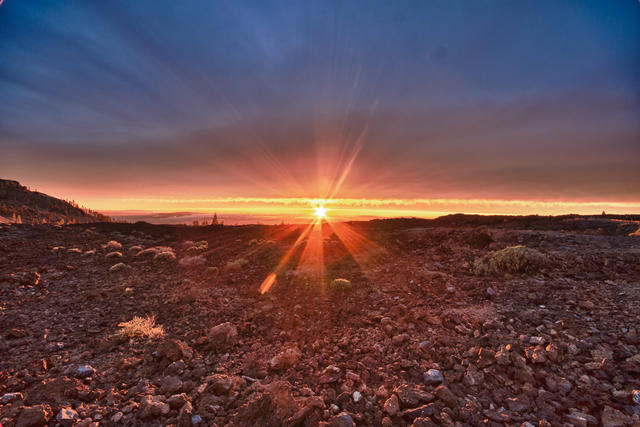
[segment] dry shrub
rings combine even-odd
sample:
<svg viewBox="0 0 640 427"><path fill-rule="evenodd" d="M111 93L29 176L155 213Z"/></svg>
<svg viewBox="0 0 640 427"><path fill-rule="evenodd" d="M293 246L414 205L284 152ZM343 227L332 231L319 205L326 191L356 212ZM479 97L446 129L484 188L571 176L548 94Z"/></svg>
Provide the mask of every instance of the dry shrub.
<svg viewBox="0 0 640 427"><path fill-rule="evenodd" d="M157 248L153 247L149 247L151 248L147 248L140 251L135 255L136 257L153 256L157 255L160 251Z"/></svg>
<svg viewBox="0 0 640 427"><path fill-rule="evenodd" d="M109 259L112 258L122 258L123 256L123 254L122 253L118 251L114 251L114 252L107 253L105 256L105 258Z"/></svg>
<svg viewBox="0 0 640 427"><path fill-rule="evenodd" d="M143 318L141 317L135 316L132 320L118 324L119 330L116 335L129 338L146 338L153 339L161 337L164 335L164 328L160 325L155 325L155 316L147 316Z"/></svg>
<svg viewBox="0 0 640 427"><path fill-rule="evenodd" d="M352 289L352 284L350 280L342 278L337 278L333 280L332 281L329 286L330 290L335 291L348 291Z"/></svg>
<svg viewBox="0 0 640 427"><path fill-rule="evenodd" d="M121 262L122 263L118 263L110 267L109 271L112 272L121 272L130 270L131 268L130 266L125 264Z"/></svg>
<svg viewBox="0 0 640 427"><path fill-rule="evenodd" d="M486 257L477 259L474 263L474 273L478 275L493 273L535 273L546 264L549 262L546 256L537 250L521 246L513 246L491 253Z"/></svg>
<svg viewBox="0 0 640 427"><path fill-rule="evenodd" d="M207 261L205 257L203 256L188 256L181 259L180 258L179 264L182 266L191 266L204 265Z"/></svg>
<svg viewBox="0 0 640 427"><path fill-rule="evenodd" d="M227 263L226 268L228 271L240 271L244 269L249 263L248 260L244 259L245 258L241 258L234 261L231 261Z"/></svg>
<svg viewBox="0 0 640 427"><path fill-rule="evenodd" d="M120 249L122 246L122 244L114 240L110 240L105 246L105 248L110 249Z"/></svg>
<svg viewBox="0 0 640 427"><path fill-rule="evenodd" d="M208 249L208 242L203 240L197 242L191 246L186 249L187 253L196 253L200 251L204 251L204 250Z"/></svg>
<svg viewBox="0 0 640 427"><path fill-rule="evenodd" d="M153 259L156 261L172 261L176 259L176 254L172 251L164 251L156 254Z"/></svg>

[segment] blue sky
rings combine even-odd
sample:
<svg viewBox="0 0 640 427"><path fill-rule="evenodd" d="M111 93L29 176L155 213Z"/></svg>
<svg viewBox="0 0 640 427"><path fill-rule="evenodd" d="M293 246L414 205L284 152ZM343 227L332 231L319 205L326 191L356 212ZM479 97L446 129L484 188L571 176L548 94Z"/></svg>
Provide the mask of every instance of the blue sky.
<svg viewBox="0 0 640 427"><path fill-rule="evenodd" d="M131 183L146 194L182 194L253 196L282 196L288 193L321 193L345 165L350 153L359 153L341 191L347 197L455 197L623 200L640 200L640 13L640 2L633 0L599 1L325 1L309 2L191 1L185 2L141 1L75 2L4 0L0 10L0 177L18 179L53 192L80 194L78 198L131 191Z"/></svg>

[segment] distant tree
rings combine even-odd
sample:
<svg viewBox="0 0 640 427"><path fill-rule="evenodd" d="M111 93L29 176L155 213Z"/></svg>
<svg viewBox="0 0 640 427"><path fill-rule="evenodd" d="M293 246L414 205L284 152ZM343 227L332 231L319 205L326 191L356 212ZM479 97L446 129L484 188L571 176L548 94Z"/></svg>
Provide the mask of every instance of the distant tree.
<svg viewBox="0 0 640 427"><path fill-rule="evenodd" d="M199 224L199 222L197 219L193 221L193 225L196 226L200 225Z"/></svg>
<svg viewBox="0 0 640 427"><path fill-rule="evenodd" d="M211 222L211 225L218 225L218 222L217 213L214 213L214 215Z"/></svg>

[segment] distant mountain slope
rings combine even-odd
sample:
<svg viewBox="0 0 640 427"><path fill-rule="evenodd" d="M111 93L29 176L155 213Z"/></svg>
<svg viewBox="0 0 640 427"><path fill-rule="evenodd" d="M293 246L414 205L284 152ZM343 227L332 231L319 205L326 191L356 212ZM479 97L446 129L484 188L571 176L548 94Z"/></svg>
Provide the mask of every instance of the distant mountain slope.
<svg viewBox="0 0 640 427"><path fill-rule="evenodd" d="M97 222L109 222L110 218L97 212L79 206L74 201L70 202L52 197L42 193L30 190L16 181L0 179L0 223L13 223L36 224L50 223L55 224L63 224Z"/></svg>

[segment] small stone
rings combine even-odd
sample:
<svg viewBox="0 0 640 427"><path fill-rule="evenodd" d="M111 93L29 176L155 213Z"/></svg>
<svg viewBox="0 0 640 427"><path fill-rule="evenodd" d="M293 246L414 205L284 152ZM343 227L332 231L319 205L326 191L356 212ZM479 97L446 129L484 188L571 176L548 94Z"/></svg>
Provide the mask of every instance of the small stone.
<svg viewBox="0 0 640 427"><path fill-rule="evenodd" d="M531 345L544 345L546 342L545 338L540 336L532 336L529 341Z"/></svg>
<svg viewBox="0 0 640 427"><path fill-rule="evenodd" d="M497 364L502 366L506 366L510 363L510 359L509 350L506 346L502 345L495 354L495 359Z"/></svg>
<svg viewBox="0 0 640 427"><path fill-rule="evenodd" d="M235 326L229 322L226 322L212 327L207 336L208 343L216 350L224 350L233 346L237 341L238 332Z"/></svg>
<svg viewBox="0 0 640 427"><path fill-rule="evenodd" d="M404 333L402 334L396 335L392 337L392 343L397 346L401 345L410 339L408 334Z"/></svg>
<svg viewBox="0 0 640 427"><path fill-rule="evenodd" d="M182 407L188 400L187 394L183 393L179 393L181 394L176 394L171 396L167 399L167 403L168 403L171 409L178 409Z"/></svg>
<svg viewBox="0 0 640 427"><path fill-rule="evenodd" d="M171 339L162 342L158 347L158 354L172 362L175 362L183 359L188 360L193 357L193 350L185 343L179 340Z"/></svg>
<svg viewBox="0 0 640 427"><path fill-rule="evenodd" d="M491 287L487 287L486 291L489 296L491 297L496 295L496 291Z"/></svg>
<svg viewBox="0 0 640 427"><path fill-rule="evenodd" d="M640 405L640 390L633 390L631 393L632 402L637 405Z"/></svg>
<svg viewBox="0 0 640 427"><path fill-rule="evenodd" d="M434 403L431 403L418 407L414 409L408 409L403 412L402 416L410 419L421 418L428 418L433 416L439 413Z"/></svg>
<svg viewBox="0 0 640 427"><path fill-rule="evenodd" d="M384 411L392 417L396 415L400 408L399 404L399 400L395 394L389 398L385 401L384 406Z"/></svg>
<svg viewBox="0 0 640 427"><path fill-rule="evenodd" d="M69 407L63 407L59 412L56 417L56 421L64 427L69 427L73 426L76 421L78 420L79 416L76 411Z"/></svg>
<svg viewBox="0 0 640 427"><path fill-rule="evenodd" d="M424 380L425 384L430 385L435 385L444 382L444 378L442 374L439 370L435 369L430 369L424 373Z"/></svg>
<svg viewBox="0 0 640 427"><path fill-rule="evenodd" d="M596 418L590 415L580 412L573 410L574 411L566 416L566 417L573 426L580 427L587 427L590 425L597 425L598 423Z"/></svg>
<svg viewBox="0 0 640 427"><path fill-rule="evenodd" d="M335 382L340 378L340 369L333 365L328 365L322 372L319 381L322 384L327 384Z"/></svg>
<svg viewBox="0 0 640 427"><path fill-rule="evenodd" d="M119 423L122 419L124 415L123 412L121 412L119 411L112 416L110 420L114 423Z"/></svg>
<svg viewBox="0 0 640 427"><path fill-rule="evenodd" d="M605 407L602 413L601 422L603 427L622 427L627 425L631 425L631 417L625 415L620 411L609 406L605 406Z"/></svg>
<svg viewBox="0 0 640 427"><path fill-rule="evenodd" d="M179 375L183 373L185 368L185 363L181 360L177 360L179 361L173 362L166 368L165 372L169 375Z"/></svg>
<svg viewBox="0 0 640 427"><path fill-rule="evenodd" d="M191 417L191 421L193 425L197 425L203 422L201 415L196 414Z"/></svg>
<svg viewBox="0 0 640 427"><path fill-rule="evenodd" d="M166 394L174 394L182 389L182 382L180 378L176 376L170 376L164 378L161 385L161 391Z"/></svg>
<svg viewBox="0 0 640 427"><path fill-rule="evenodd" d="M352 397L354 402L357 403L362 399L362 394L358 391L354 391Z"/></svg>
<svg viewBox="0 0 640 427"><path fill-rule="evenodd" d="M512 397L506 399L509 410L516 412L523 412L530 408L530 403L529 399L525 396L519 397Z"/></svg>
<svg viewBox="0 0 640 427"><path fill-rule="evenodd" d="M170 410L169 404L160 402L161 396L143 396L138 409L137 416L142 419L153 418L168 414Z"/></svg>
<svg viewBox="0 0 640 427"><path fill-rule="evenodd" d="M435 393L438 399L442 401L446 405L451 408L456 408L458 404L456 398L450 390L450 389L442 384L435 389Z"/></svg>
<svg viewBox="0 0 640 427"><path fill-rule="evenodd" d="M207 390L212 392L217 395L226 395L230 392L233 387L233 382L232 378L226 375L216 374L209 378L210 382Z"/></svg>
<svg viewBox="0 0 640 427"><path fill-rule="evenodd" d="M351 416L347 412L343 412L336 415L329 420L329 427L351 427L356 426Z"/></svg>
<svg viewBox="0 0 640 427"><path fill-rule="evenodd" d="M431 402L434 398L433 394L424 391L414 386L404 384L406 385L397 386L394 390L395 395L397 395L402 407L407 408L415 407L419 405L417 404Z"/></svg>
<svg viewBox="0 0 640 427"><path fill-rule="evenodd" d="M388 396L388 392L387 388L383 385L381 385L376 391L376 397L379 398L385 398Z"/></svg>
<svg viewBox="0 0 640 427"><path fill-rule="evenodd" d="M95 370L92 366L88 365L80 365L76 370L76 377L79 378L86 378L91 376L95 374Z"/></svg>
<svg viewBox="0 0 640 427"><path fill-rule="evenodd" d="M293 345L286 348L281 352L276 355L269 360L269 365L272 370L279 370L288 368L296 365L299 361L302 356L302 354L297 346Z"/></svg>
<svg viewBox="0 0 640 427"><path fill-rule="evenodd" d="M525 351L527 357L534 363L541 364L547 362L547 355L544 347L540 346L533 347L528 347Z"/></svg>
<svg viewBox="0 0 640 427"><path fill-rule="evenodd" d="M8 393L4 394L0 400L2 404L8 404L18 400L22 400L24 397L22 393L16 392L14 393Z"/></svg>
<svg viewBox="0 0 640 427"><path fill-rule="evenodd" d="M465 383L470 386L476 386L482 384L484 381L484 374L480 371L473 365L470 364L467 368L464 378Z"/></svg>
<svg viewBox="0 0 640 427"><path fill-rule="evenodd" d="M553 362L561 362L562 358L561 353L559 348L556 344L552 343L551 343L547 345L545 349L547 353L547 357Z"/></svg>

